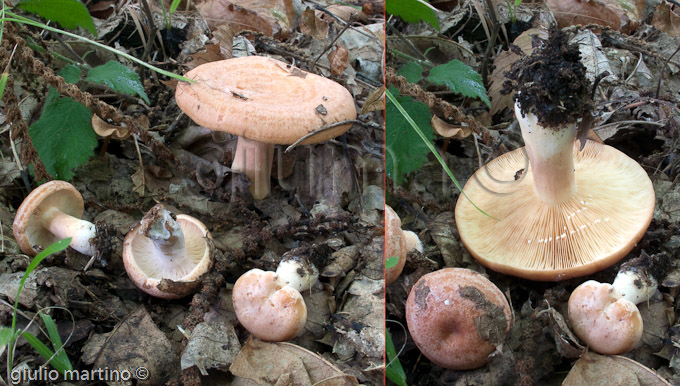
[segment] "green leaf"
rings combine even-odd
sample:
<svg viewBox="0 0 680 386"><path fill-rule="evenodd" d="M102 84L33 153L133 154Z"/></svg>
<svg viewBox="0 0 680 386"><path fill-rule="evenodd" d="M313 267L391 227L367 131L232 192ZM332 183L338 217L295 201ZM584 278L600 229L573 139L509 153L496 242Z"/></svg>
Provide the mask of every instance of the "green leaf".
<svg viewBox="0 0 680 386"><path fill-rule="evenodd" d="M50 364L58 371L63 374L65 370L70 370L70 368L67 368L65 364L59 362L56 356L54 356L54 352L30 332L25 331L21 333L21 334L32 347L39 353L41 357L46 360L50 360Z"/></svg>
<svg viewBox="0 0 680 386"><path fill-rule="evenodd" d="M106 85L115 91L129 95L138 94L148 105L150 102L138 75L135 71L127 67L116 61L110 61L105 64L91 69L88 73L86 80L92 82Z"/></svg>
<svg viewBox="0 0 680 386"><path fill-rule="evenodd" d="M41 160L45 165L47 172L56 179L67 180L73 176L72 170L78 166L87 162L92 155L97 144L96 136L91 125L92 113L83 105L68 97L61 97L45 104L40 119L29 128L29 134Z"/></svg>
<svg viewBox="0 0 680 386"><path fill-rule="evenodd" d="M455 59L447 63L435 67L431 70L427 80L436 84L445 85L451 90L467 97L478 98L485 102L489 108L491 105L488 97L480 74L469 66Z"/></svg>
<svg viewBox="0 0 680 386"><path fill-rule="evenodd" d="M387 13L397 16L409 23L415 23L423 21L429 24L438 31L440 30L439 24L434 9L430 4L423 0L386 0L385 5Z"/></svg>
<svg viewBox="0 0 680 386"><path fill-rule="evenodd" d="M71 64L67 64L60 72L59 70L59 75L64 79L66 83L73 84L77 83L80 79L81 75L81 71L78 66Z"/></svg>
<svg viewBox="0 0 680 386"><path fill-rule="evenodd" d="M174 14L174 13L178 7L181 2L181 0L173 0L170 7L170 14Z"/></svg>
<svg viewBox="0 0 680 386"><path fill-rule="evenodd" d="M386 337L386 346L385 346L388 364L385 371L386 377L399 386L406 386L406 376L402 366L398 358L389 330L385 330Z"/></svg>
<svg viewBox="0 0 680 386"><path fill-rule="evenodd" d="M422 74L423 70L422 66L416 62L410 62L405 65L398 70L398 75L405 77L409 83L415 83L419 82L422 78Z"/></svg>
<svg viewBox="0 0 680 386"><path fill-rule="evenodd" d="M429 148L405 119L400 114L391 100L387 100L385 113L387 118L386 123L386 169L388 174L397 186L403 182L403 176L413 171L418 170L427 159ZM428 140L432 141L435 137L430 123L431 115L426 105L407 96L396 97L396 99L421 129Z"/></svg>
<svg viewBox="0 0 680 386"><path fill-rule="evenodd" d="M52 363L55 368L59 369L72 370L72 365L66 353L62 348L63 344L55 323L51 316L40 312L40 315L47 329L50 340L54 349L55 355Z"/></svg>
<svg viewBox="0 0 680 386"><path fill-rule="evenodd" d="M12 329L8 327L1 327L0 330L0 348L4 347L6 345L12 340L13 336Z"/></svg>
<svg viewBox="0 0 680 386"><path fill-rule="evenodd" d="M40 16L44 18L58 23L61 27L69 29L75 29L80 26L88 31L96 37L97 32L91 16L84 4L77 0L23 0L17 6L26 11Z"/></svg>
<svg viewBox="0 0 680 386"><path fill-rule="evenodd" d="M399 261L399 260L398 256L394 256L387 258L385 261L385 269L389 269L397 265Z"/></svg>

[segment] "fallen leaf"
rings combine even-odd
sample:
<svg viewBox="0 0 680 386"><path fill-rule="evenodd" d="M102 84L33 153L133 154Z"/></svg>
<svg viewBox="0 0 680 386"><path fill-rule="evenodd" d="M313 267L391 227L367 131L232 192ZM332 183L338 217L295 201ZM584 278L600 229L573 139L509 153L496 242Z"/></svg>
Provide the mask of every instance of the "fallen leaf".
<svg viewBox="0 0 680 386"><path fill-rule="evenodd" d="M326 7L325 6L325 10L329 12L327 13L319 10L316 11L317 16L323 20L329 23L334 21L334 18L328 14L329 13L341 20L347 23L354 21L358 21L364 23L368 22L368 17L363 11L352 6L346 5L337 4L333 4Z"/></svg>
<svg viewBox="0 0 680 386"><path fill-rule="evenodd" d="M332 74L336 76L341 76L347 68L349 64L349 54L347 50L341 46L336 46L336 48L328 54L328 59L330 63L330 69Z"/></svg>
<svg viewBox="0 0 680 386"><path fill-rule="evenodd" d="M460 140L464 139L472 133L472 131L468 126L454 125L450 124L444 121L435 115L433 115L431 120L431 124L435 132L442 137Z"/></svg>
<svg viewBox="0 0 680 386"><path fill-rule="evenodd" d="M653 371L639 363L631 359L622 356L614 355L611 356L601 355L591 352L586 352L574 365L564 381L562 386L576 386L601 384L606 379L606 383L611 385L650 386L670 386L671 384Z"/></svg>
<svg viewBox="0 0 680 386"><path fill-rule="evenodd" d="M289 35L293 27L294 14L292 0L239 0L237 4L226 0L210 0L197 4L198 11L206 20L211 30L216 29L219 25L228 24L231 28L235 35L244 30L249 30L262 33L283 40Z"/></svg>
<svg viewBox="0 0 680 386"><path fill-rule="evenodd" d="M652 25L657 29L665 32L672 36L680 36L680 7L672 7L668 1L664 1L658 5L653 15Z"/></svg>
<svg viewBox="0 0 680 386"><path fill-rule="evenodd" d="M347 385L359 385L355 377L344 374L336 367L318 355L296 345L284 342L278 343L270 343L250 338L243 347L230 367L230 371L236 378L233 384L237 385L277 384L282 385L287 384L336 386Z"/></svg>
<svg viewBox="0 0 680 386"><path fill-rule="evenodd" d="M184 65L190 70L199 66L206 63L227 59L222 53L221 45L218 41L216 44L205 44L205 51L198 52L194 54L190 55L191 60ZM221 25L217 29L228 28L230 27Z"/></svg>
<svg viewBox="0 0 680 386"><path fill-rule="evenodd" d="M359 113L359 115L374 111L381 111L385 109L385 86L384 86L374 89L370 92Z"/></svg>
<svg viewBox="0 0 680 386"><path fill-rule="evenodd" d="M318 40L323 40L326 38L328 31L328 23L319 18L317 12L308 7L303 11L301 16L299 24L300 30L303 34L311 36Z"/></svg>
<svg viewBox="0 0 680 386"><path fill-rule="evenodd" d="M641 14L639 9L641 9L640 4L644 0L546 0L546 3L553 13L560 28L580 24L584 25L589 24L596 24L611 27L619 31L626 33L631 33L637 28Z"/></svg>
<svg viewBox="0 0 680 386"><path fill-rule="evenodd" d="M118 140L122 140L126 139L130 136L131 132L131 128L126 126L118 126L107 122L103 120L95 114L93 114L92 119L92 126L96 134L102 137L108 137L110 136L114 139Z"/></svg>
<svg viewBox="0 0 680 386"><path fill-rule="evenodd" d="M202 375L208 375L207 369L226 369L233 361L241 348L238 338L234 330L234 326L225 318L213 310L206 314L205 321L197 325L192 331L181 357L181 365L182 371L195 365L199 369Z"/></svg>

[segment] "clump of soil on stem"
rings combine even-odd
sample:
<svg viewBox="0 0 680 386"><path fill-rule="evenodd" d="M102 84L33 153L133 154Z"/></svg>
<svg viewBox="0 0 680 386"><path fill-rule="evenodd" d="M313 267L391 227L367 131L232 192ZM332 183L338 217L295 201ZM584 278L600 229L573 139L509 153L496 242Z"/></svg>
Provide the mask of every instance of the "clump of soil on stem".
<svg viewBox="0 0 680 386"><path fill-rule="evenodd" d="M537 116L538 120L543 126L556 128L576 121L590 113L592 106L589 83L586 78L586 70L580 61L580 52L576 45L568 43L566 34L560 30L553 30L547 40L536 38L533 44L542 47L531 55L515 63L506 75L510 80L504 84L504 88L508 93L512 89L517 90L516 99L519 103L523 115L531 113Z"/></svg>

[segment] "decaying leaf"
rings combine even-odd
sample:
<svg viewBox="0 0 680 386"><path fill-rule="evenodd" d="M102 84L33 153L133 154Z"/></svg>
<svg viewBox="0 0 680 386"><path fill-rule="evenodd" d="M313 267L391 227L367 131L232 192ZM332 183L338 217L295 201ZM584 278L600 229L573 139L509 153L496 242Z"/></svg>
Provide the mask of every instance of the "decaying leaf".
<svg viewBox="0 0 680 386"><path fill-rule="evenodd" d="M653 371L639 363L631 359L621 356L615 355L609 356L597 354L593 352L586 352L575 364L563 382L563 386L576 386L602 384L602 380L607 380L607 384L615 385L644 386L670 386L671 384Z"/></svg>
<svg viewBox="0 0 680 386"><path fill-rule="evenodd" d="M331 73L336 76L341 76L347 68L349 64L349 54L347 50L341 46L336 46L336 48L328 54L328 58L330 65Z"/></svg>
<svg viewBox="0 0 680 386"><path fill-rule="evenodd" d="M385 88L386 87L382 86L371 91L366 100L359 114L363 114L374 111L379 111L385 109Z"/></svg>
<svg viewBox="0 0 680 386"><path fill-rule="evenodd" d="M453 125L446 122L441 119L435 115L432 116L431 123L434 131L439 135L443 137L452 139L461 140L465 138L471 134L472 130L467 126L457 125Z"/></svg>
<svg viewBox="0 0 680 386"><path fill-rule="evenodd" d="M330 14L347 23L351 21L358 21L364 23L368 21L368 17L363 11L352 6L339 4L333 4L324 8L328 13L323 12L319 10L316 11L317 16L323 20L330 23L330 22L335 21L333 17L328 14Z"/></svg>
<svg viewBox="0 0 680 386"><path fill-rule="evenodd" d="M103 120L95 114L93 114L92 119L92 126L95 132L98 135L102 137L108 137L110 136L114 139L118 140L122 140L126 139L130 136L131 132L131 128L124 125L118 126L107 122Z"/></svg>
<svg viewBox="0 0 680 386"><path fill-rule="evenodd" d="M216 44L205 44L205 51L198 52L191 55L190 56L192 59L185 64L188 70L195 68L203 64L211 62L220 60L227 59L222 53L221 45L219 42ZM227 26L221 25L217 29L230 28Z"/></svg>
<svg viewBox="0 0 680 386"><path fill-rule="evenodd" d="M559 27L561 28L573 25L577 25L596 24L611 27L619 31L626 33L631 33L637 28L644 4L644 0L546 0L546 3L554 15Z"/></svg>
<svg viewBox="0 0 680 386"><path fill-rule="evenodd" d="M230 371L236 378L233 384L238 385L279 384L318 385L333 386L358 385L357 379L352 376L346 375L333 365L318 355L296 345L284 342L278 343L270 343L251 338L247 341L230 367Z"/></svg>
<svg viewBox="0 0 680 386"><path fill-rule="evenodd" d="M206 20L212 31L220 25L227 24L231 27L232 31L236 34L244 30L249 30L282 39L288 36L293 26L294 12L291 0L243 0L233 3L227 0L209 0L196 5L200 13Z"/></svg>
<svg viewBox="0 0 680 386"><path fill-rule="evenodd" d="M187 344L181 356L181 368L183 370L192 366L197 366L202 375L208 375L207 369L225 369L231 364L241 348L238 338L234 330L234 326L217 312L213 310L206 314L205 321L197 325L192 331Z"/></svg>
<svg viewBox="0 0 680 386"><path fill-rule="evenodd" d="M328 23L323 20L319 17L315 11L308 7L303 12L301 16L299 24L300 26L300 30L303 34L311 36L316 39L320 40L324 40L326 38L328 31Z"/></svg>
<svg viewBox="0 0 680 386"><path fill-rule="evenodd" d="M672 7L668 1L663 1L657 6L653 16L652 25L656 28L667 33L672 36L680 36L680 7L676 6Z"/></svg>

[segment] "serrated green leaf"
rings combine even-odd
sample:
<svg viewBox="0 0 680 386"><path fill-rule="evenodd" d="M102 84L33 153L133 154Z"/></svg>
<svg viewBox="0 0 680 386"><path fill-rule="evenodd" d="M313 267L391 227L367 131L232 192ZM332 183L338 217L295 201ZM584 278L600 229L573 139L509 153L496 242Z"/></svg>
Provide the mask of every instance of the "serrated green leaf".
<svg viewBox="0 0 680 386"><path fill-rule="evenodd" d="M103 84L109 87L115 91L130 95L138 94L147 104L150 102L144 90L143 86L137 73L133 70L116 61L110 61L105 64L91 69L88 73L86 80L94 83Z"/></svg>
<svg viewBox="0 0 680 386"><path fill-rule="evenodd" d="M491 105L488 97L480 74L476 72L473 68L455 59L447 63L435 67L431 70L427 80L430 82L441 85L445 85L451 90L467 97L478 98L485 102L489 108Z"/></svg>
<svg viewBox="0 0 680 386"><path fill-rule="evenodd" d="M88 31L96 37L97 32L91 16L84 4L77 0L22 0L17 6L25 11L36 14L44 18L58 23L61 27L69 29L75 29L80 26Z"/></svg>
<svg viewBox="0 0 680 386"><path fill-rule="evenodd" d="M423 21L429 24L438 31L440 30L439 24L434 9L430 4L423 0L386 0L385 5L387 13L397 16L409 23L415 23Z"/></svg>
<svg viewBox="0 0 680 386"><path fill-rule="evenodd" d="M406 376L402 366L399 360L396 356L397 354L389 330L385 330L386 338L386 347L385 347L387 356L388 364L385 371L386 377L399 386L406 386Z"/></svg>
<svg viewBox="0 0 680 386"><path fill-rule="evenodd" d="M76 167L87 162L92 155L97 144L96 136L91 125L92 113L83 105L68 97L61 97L45 104L40 119L29 128L29 135L48 173L56 179L69 180L73 175L72 170Z"/></svg>
<svg viewBox="0 0 680 386"><path fill-rule="evenodd" d="M73 84L77 83L80 80L81 72L80 68L78 66L71 64L67 64L58 74L64 79L66 83Z"/></svg>
<svg viewBox="0 0 680 386"><path fill-rule="evenodd" d="M401 67L398 72L398 75L405 77L409 83L415 83L419 82L422 78L422 74L423 70L422 66L416 62L409 62Z"/></svg>
<svg viewBox="0 0 680 386"><path fill-rule="evenodd" d="M393 103L387 99L386 104L386 149L385 153L386 171L395 184L400 185L403 180L403 176L413 171L418 170L426 160L430 150L420 137L398 111ZM433 130L430 123L431 117L430 111L426 105L407 96L401 96L396 99L416 123L431 142L434 138ZM392 89L391 93L396 93L396 89Z"/></svg>

